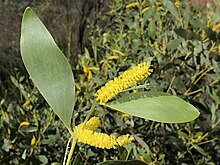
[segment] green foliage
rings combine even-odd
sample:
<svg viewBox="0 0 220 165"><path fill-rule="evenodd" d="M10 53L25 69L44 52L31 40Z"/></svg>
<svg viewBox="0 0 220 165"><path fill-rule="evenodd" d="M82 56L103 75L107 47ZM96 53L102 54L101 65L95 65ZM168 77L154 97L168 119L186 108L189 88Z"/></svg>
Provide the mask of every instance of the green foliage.
<svg viewBox="0 0 220 165"><path fill-rule="evenodd" d="M27 79L16 71L14 77L11 76L11 81L12 83L10 88L13 89L11 94L15 99L13 101L8 98L3 98L0 102L0 113L1 137L0 142L1 146L0 153L0 164L39 164L45 162L50 162L50 160L60 160L63 156L60 154L56 154L59 152L64 153L66 149L61 146L65 146L65 140L68 136L67 137L67 132L60 121L56 119L52 109L48 107L38 91L36 89ZM36 141L35 145L31 145L32 138L35 137ZM46 155L42 152L42 148L44 148L44 152L50 152L52 153ZM51 148L53 151L55 152L51 152Z"/></svg>
<svg viewBox="0 0 220 165"><path fill-rule="evenodd" d="M71 68L67 60L55 43L52 37L43 24L32 10L31 8L27 8L24 13L22 22L21 37L21 50L22 58L26 67L30 75L32 80L41 93L55 112L63 122L66 126L69 130L71 126L71 121L73 112L74 100L75 93L74 92L74 80Z"/></svg>
<svg viewBox="0 0 220 165"><path fill-rule="evenodd" d="M160 92L138 92L140 93L131 94L116 100L108 104L107 106L113 109L135 116L141 117L145 119L166 123L181 123L191 121L198 117L199 113L197 109L188 103L177 97Z"/></svg>
<svg viewBox="0 0 220 165"><path fill-rule="evenodd" d="M180 97L194 105L201 113L200 117L193 122L182 124L167 124L154 122L140 118L125 115L118 112L113 112L108 108L101 106L97 107L94 115L100 116L103 126L98 130L119 135L126 133L132 133L136 140L130 147L119 150L102 150L92 147L78 144L75 153L76 157L75 162L81 161L85 164L96 164L103 161L112 159L116 160L137 159L152 164L218 164L220 156L219 133L220 116L219 109L220 92L219 79L220 75L219 56L219 32L212 31L212 27L219 22L219 11L212 6L208 6L205 13L192 7L185 2L181 3L181 7L177 9L174 4L172 8L163 3L173 3L169 1L139 1L142 5L126 8L126 6L134 1L113 1L108 13L99 15L98 24L89 23L91 47L87 47L84 54L79 55L79 63L73 67L76 85L76 101L74 114L76 123L82 123L94 99L93 94L104 84L131 66L144 61L152 61L153 74L148 79L134 85L129 91L125 91L122 95L126 95L134 90L140 92L151 90L162 91ZM1 110L0 125L1 129L0 150L0 164L7 164L33 164L61 162L69 134L46 105L40 95L23 76L19 75L12 79L11 91L16 99L10 100L6 97L1 100ZM200 39L189 40L176 33L176 29L182 29L181 33L189 32L193 35L198 35ZM33 148L30 144L34 134L38 142ZM19 126L23 121L30 121L30 126ZM30 105L26 107L21 106L26 100L30 100ZM150 21L153 27L152 20L157 30L148 28ZM141 13L146 7L150 7L145 12Z"/></svg>
<svg viewBox="0 0 220 165"><path fill-rule="evenodd" d="M22 19L21 46L21 50L22 58L29 73L34 83L52 108L72 134L71 122L74 102L74 87L73 85L74 81L72 72L67 60L57 46L49 33L32 9L28 7L25 11ZM199 113L194 107L178 98L174 96L169 96L162 93L154 93L139 93L117 100L117 103L109 104L108 106L119 111L125 112L138 117L141 117L155 121L170 123L188 122L198 117ZM155 29L156 27L154 21L149 22L150 29L148 32L150 38L155 39ZM75 145L72 145L66 163L64 157L64 164L69 165L74 149ZM52 137L52 139L45 140L43 144L47 144L57 140ZM41 162L47 163L47 159L44 155L39 157ZM33 132L37 130L36 126L29 128L27 132ZM34 136L31 141L31 146L35 145L36 138ZM77 142L73 139L72 144ZM93 111L92 107L89 114ZM117 52L120 54L117 50L112 51ZM178 109L174 107L178 105ZM149 111L145 111L148 107ZM84 120L88 120L89 116ZM87 55L88 51L86 51ZM66 151L66 155L68 151Z"/></svg>
<svg viewBox="0 0 220 165"><path fill-rule="evenodd" d="M143 161L137 160L133 160L131 161L108 161L98 164L101 165L146 165Z"/></svg>

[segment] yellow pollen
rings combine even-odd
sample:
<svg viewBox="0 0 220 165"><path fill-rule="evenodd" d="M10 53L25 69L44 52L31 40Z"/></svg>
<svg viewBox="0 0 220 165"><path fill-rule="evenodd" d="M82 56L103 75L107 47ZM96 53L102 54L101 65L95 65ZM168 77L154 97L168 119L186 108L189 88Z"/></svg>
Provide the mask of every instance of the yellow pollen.
<svg viewBox="0 0 220 165"><path fill-rule="evenodd" d="M110 100L125 89L136 83L136 82L141 80L150 75L152 71L150 68L150 62L146 62L139 64L131 69L126 71L121 75L118 77L114 78L114 80L111 80L107 83L94 94L95 97L96 95L96 101L97 101L101 104L103 104Z"/></svg>

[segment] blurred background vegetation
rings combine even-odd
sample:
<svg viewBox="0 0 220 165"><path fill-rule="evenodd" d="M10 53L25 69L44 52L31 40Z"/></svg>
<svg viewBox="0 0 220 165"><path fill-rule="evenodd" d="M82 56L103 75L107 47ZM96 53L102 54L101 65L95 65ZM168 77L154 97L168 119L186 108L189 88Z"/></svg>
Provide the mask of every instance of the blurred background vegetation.
<svg viewBox="0 0 220 165"><path fill-rule="evenodd" d="M22 13L27 6L31 6L39 16L71 63L76 81L76 88L77 100L74 112L77 124L83 121L94 99L93 94L105 83L130 67L144 61L152 61L153 75L146 80L140 82L137 90L156 90L166 92L180 97L197 107L201 114L199 118L189 123L181 124L167 124L150 121L112 111L99 106L94 113L102 119L102 127L98 129L104 133L119 135L129 133L135 135L135 143L128 147L115 150L104 150L78 144L75 152L78 162L82 161L82 164L94 164L109 159L126 160L126 153L129 153L129 159L139 159L149 164L207 164L211 165L220 164L220 105L220 24L220 8L218 0L208 1L200 1L196 0L186 1L153 0L149 1L145 0L110 0L106 1L98 0L55 0L21 1L0 0L0 7L0 59L0 164L50 164L56 162L62 162L66 146L69 136L67 131L59 120L52 112L29 78L22 63L19 50L20 28Z"/></svg>

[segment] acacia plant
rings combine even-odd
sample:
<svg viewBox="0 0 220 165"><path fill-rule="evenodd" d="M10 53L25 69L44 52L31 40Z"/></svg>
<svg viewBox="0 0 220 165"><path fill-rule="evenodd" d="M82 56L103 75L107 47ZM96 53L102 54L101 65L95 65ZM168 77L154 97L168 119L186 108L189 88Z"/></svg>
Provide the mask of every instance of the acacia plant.
<svg viewBox="0 0 220 165"><path fill-rule="evenodd" d="M39 91L70 133L70 137L64 157L63 164L71 165L75 146L78 142L105 149L116 148L119 146L124 146L135 140L133 136L128 134L117 137L113 135L104 134L96 131L100 124L98 116L92 117L93 113L97 106L103 106L134 116L154 121L166 123L182 123L191 121L199 116L198 110L193 106L178 97L164 93L155 91L148 91L125 94L120 97L117 97L118 94L123 92L132 85L139 81L148 77L153 73L153 67L150 62L144 62L133 67L107 83L94 94L94 100L90 110L83 123L75 126L73 113L74 111L74 105L76 101L74 77L71 67L67 59L55 43L51 35L35 13L29 6L25 11L23 17L22 22L20 46L22 59L33 83L37 87ZM101 164L145 164L144 162L137 160L132 160L125 162L113 161L102 162Z"/></svg>

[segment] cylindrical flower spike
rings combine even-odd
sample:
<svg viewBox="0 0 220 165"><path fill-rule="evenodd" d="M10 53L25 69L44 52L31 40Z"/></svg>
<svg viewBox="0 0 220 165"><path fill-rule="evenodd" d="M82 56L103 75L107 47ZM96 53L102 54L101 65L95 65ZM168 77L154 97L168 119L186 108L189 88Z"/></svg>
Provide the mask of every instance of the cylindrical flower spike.
<svg viewBox="0 0 220 165"><path fill-rule="evenodd" d="M94 132L90 130L84 129L77 129L76 132L73 133L73 136L78 139L78 143L79 142L100 148L107 148L105 149L115 148L116 143L117 145L116 137L111 135L110 136L106 134L102 133Z"/></svg>
<svg viewBox="0 0 220 165"><path fill-rule="evenodd" d="M88 121L86 122L84 126L83 127L83 123L82 123L77 126L76 125L76 130L80 128L81 130L82 126L84 130L85 129L89 130L94 131L99 127L100 123L100 121L98 117L93 117Z"/></svg>
<svg viewBox="0 0 220 165"><path fill-rule="evenodd" d="M150 68L150 62L146 62L139 64L131 69L126 71L121 75L118 77L114 78L114 80L111 80L107 83L95 93L96 99L100 104L104 104L105 103L109 100L116 96L118 93L122 92L122 91L138 81L142 80L143 78L147 77L151 74L152 70L148 68Z"/></svg>
<svg viewBox="0 0 220 165"><path fill-rule="evenodd" d="M96 130L100 123L100 121L97 117L93 117L82 127L84 125L80 124L75 127L75 132L73 132L72 136L78 140L78 142L79 142L100 148L107 149L116 148L117 145L122 146L124 146L131 142L133 140L134 140L133 136L128 135L123 135L119 137L118 138L112 135L104 134L105 133L93 132Z"/></svg>

